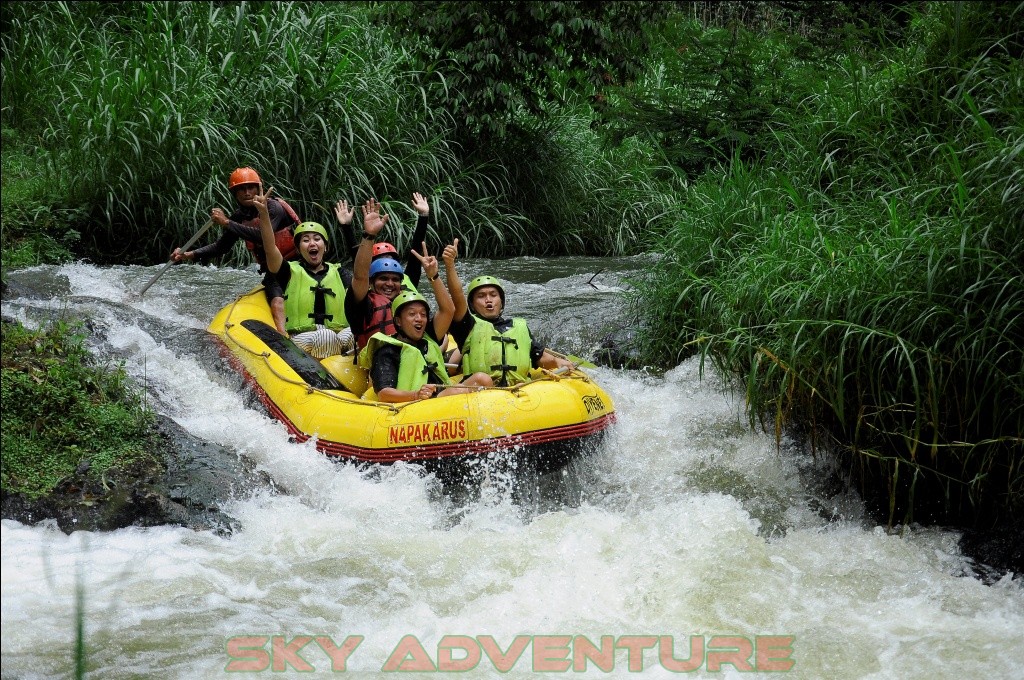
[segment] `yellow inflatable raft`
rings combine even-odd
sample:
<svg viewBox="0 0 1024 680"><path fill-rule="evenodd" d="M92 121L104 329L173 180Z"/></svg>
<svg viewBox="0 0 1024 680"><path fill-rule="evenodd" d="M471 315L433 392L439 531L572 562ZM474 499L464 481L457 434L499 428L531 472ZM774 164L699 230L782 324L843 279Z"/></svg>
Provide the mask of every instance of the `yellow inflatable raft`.
<svg viewBox="0 0 1024 680"><path fill-rule="evenodd" d="M611 398L580 369L561 375L541 369L533 371L533 381L510 388L489 388L462 395L397 404L382 403L367 399L368 379L366 370L353 365L352 357L334 356L319 362L274 330L271 314L262 288L257 288L224 307L213 319L208 330L219 339L232 363L248 379L271 414L284 423L298 442L315 436L317 448L326 454L359 461L389 463L402 460L423 462L466 461L497 452L525 453L540 472L562 468L574 456L597 447L616 416Z"/></svg>

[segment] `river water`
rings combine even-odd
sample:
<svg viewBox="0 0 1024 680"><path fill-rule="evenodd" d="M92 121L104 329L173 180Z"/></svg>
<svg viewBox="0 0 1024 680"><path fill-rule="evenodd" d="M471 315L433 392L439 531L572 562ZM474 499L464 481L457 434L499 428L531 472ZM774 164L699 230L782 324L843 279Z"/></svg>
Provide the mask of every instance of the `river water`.
<svg viewBox="0 0 1024 680"><path fill-rule="evenodd" d="M742 401L693 359L665 372L598 368L591 372L614 399L620 418L602 452L567 471L553 495L524 501L499 479L485 481L477 494L455 500L411 465L371 470L331 462L308 445L291 444L283 426L265 416L226 371L204 327L218 308L259 282L253 271L193 266L174 267L140 301L134 294L159 268L72 265L13 271L3 315L32 324L68 313L90 319L90 347L104 360L121 363L145 389L150 405L194 434L253 460L275 484L225 507L242 527L229 537L171 527L64 535L51 525L2 524L2 676L7 679L72 676L76 593L82 593L88 678L219 678L238 666L286 676L332 673L331 649L349 676L376 677L391 668L450 671L464 677L554 675L674 677L692 651L697 677L767 677L766 669L792 666L785 678L1018 678L1024 676L1024 579L1010 574L987 586L957 548L958 533L914 526L893 534L867 520L858 497L824 484L829 464L792 442L775 440L747 428ZM565 353L586 354L628 317L620 296L627 276L653 264L640 257L620 260L577 258L459 262L465 280L487 271L508 282L509 312L529 319L534 332Z"/></svg>

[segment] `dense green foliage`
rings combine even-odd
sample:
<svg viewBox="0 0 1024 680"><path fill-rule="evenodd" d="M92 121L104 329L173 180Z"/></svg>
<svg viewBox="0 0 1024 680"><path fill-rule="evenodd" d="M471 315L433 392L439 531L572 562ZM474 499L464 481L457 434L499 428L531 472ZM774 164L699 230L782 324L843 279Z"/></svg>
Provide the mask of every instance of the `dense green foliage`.
<svg viewBox="0 0 1024 680"><path fill-rule="evenodd" d="M396 26L403 41L407 41L426 67L449 72L452 77L444 82L448 98L465 111L461 135L505 137L510 128L518 134L521 112L535 116L561 102L567 90L594 90L614 82L621 83L638 75L643 65L646 33L668 16L675 3L639 1L581 2L532 2L461 0L382 3L381 14L388 24ZM449 70L444 67L449 60L457 67Z"/></svg>
<svg viewBox="0 0 1024 680"><path fill-rule="evenodd" d="M507 155L459 145L457 102L442 97L456 73L423 69L400 40L392 40L372 22L367 5L328 3L57 3L3 5L3 125L35 143L46 164L45 182L60 187L67 207L87 210L79 252L97 261L157 261L195 230L213 205L233 206L224 186L227 175L235 166L252 165L306 218L332 224L331 205L339 198L360 202L375 195L393 216L390 237L402 246L415 216L408 199L414 190L430 196L438 240L458 237L473 252L490 255L592 249L591 244L626 244L619 231L635 229L635 222L623 223L621 204L613 202L611 210L558 222L539 250L527 231L536 218L516 207L537 204L537 190L548 190L547 176L536 177L537 184L518 184L505 170ZM652 192L642 164L635 174L645 196ZM611 194L618 185L601 185L596 190Z"/></svg>
<svg viewBox="0 0 1024 680"><path fill-rule="evenodd" d="M907 46L876 61L850 54L839 57L818 90L778 108L765 124L756 160L736 152L719 174L707 173L691 188L680 222L664 237L665 270L643 283L641 297L650 350L670 361L697 348L721 367L744 377L752 417L766 418L776 429L793 420L817 428L856 453L859 472L881 472L891 485L890 512L904 512L927 482L942 490L935 514L966 515L1019 506L1024 500L1024 472L1020 468L1024 423L1024 245L1019 237L1024 218L1024 38L1021 5L949 4L918 20Z"/></svg>
<svg viewBox="0 0 1024 680"><path fill-rule="evenodd" d="M653 39L649 49L656 55L656 65L632 87L611 90L600 96L599 108L605 136L617 143L628 137L644 139L662 150L666 161L692 180L738 153L743 161L758 158L775 144L769 129L779 111L814 92L822 85L822 60L807 63L797 55L811 47L784 36L760 35L737 27L713 29L691 21L674 24Z"/></svg>
<svg viewBox="0 0 1024 680"><path fill-rule="evenodd" d="M57 186L45 180L45 165L31 147L6 127L3 131L2 169L0 177L0 231L3 240L2 268L5 273L9 268L73 260L72 250L81 237L74 225L82 222L83 212L61 206Z"/></svg>
<svg viewBox="0 0 1024 680"><path fill-rule="evenodd" d="M114 466L123 466L149 454L151 416L121 369L95 365L83 342L85 336L62 324L39 331L29 331L20 325L4 322L2 327L2 401L4 406L0 420L0 436L2 456L2 486L5 491L39 495L50 491L87 462L90 473L99 479Z"/></svg>

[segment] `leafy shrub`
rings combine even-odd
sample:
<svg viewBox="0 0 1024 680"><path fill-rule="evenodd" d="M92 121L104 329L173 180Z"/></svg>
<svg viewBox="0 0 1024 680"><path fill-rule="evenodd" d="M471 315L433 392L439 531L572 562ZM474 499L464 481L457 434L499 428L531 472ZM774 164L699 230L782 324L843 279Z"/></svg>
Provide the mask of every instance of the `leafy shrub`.
<svg viewBox="0 0 1024 680"><path fill-rule="evenodd" d="M696 350L743 379L752 417L778 432L789 421L804 423L856 454L852 466L859 476L880 473L888 482L890 519L910 516L916 504L935 517L993 517L1019 507L1024 498L1020 453L1024 432L1024 245L1019 238L1024 180L1019 161L1024 144L1019 47L1022 35L1013 21L961 18L974 47L960 46L961 59L939 66L933 62L934 41L945 43L956 16L942 4L925 21L928 39L908 46L876 66L849 54L820 93L783 109L769 130L775 142L757 162L735 155L720 175L709 173L694 184L678 223L664 239L665 269L642 283L638 307L645 315L647 351L670 359ZM969 5L974 12L1013 14L1011 6Z"/></svg>
<svg viewBox="0 0 1024 680"><path fill-rule="evenodd" d="M5 322L2 326L2 431L2 483L5 491L25 493L32 496L47 493L84 463L90 464L89 472L98 478L113 466L121 466L146 455L151 417L121 368L112 369L95 365L83 343L84 337L67 324L59 323L47 330L30 331L19 325Z"/></svg>

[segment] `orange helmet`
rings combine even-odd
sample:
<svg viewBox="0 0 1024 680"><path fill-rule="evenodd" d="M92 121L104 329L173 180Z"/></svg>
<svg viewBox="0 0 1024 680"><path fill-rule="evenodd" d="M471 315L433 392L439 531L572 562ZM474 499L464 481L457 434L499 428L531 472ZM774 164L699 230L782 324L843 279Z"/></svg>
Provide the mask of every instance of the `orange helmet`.
<svg viewBox="0 0 1024 680"><path fill-rule="evenodd" d="M236 168L230 175L228 183L228 189L233 190L240 185L251 184L262 184L261 180L257 172L250 167Z"/></svg>

